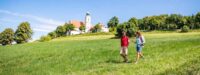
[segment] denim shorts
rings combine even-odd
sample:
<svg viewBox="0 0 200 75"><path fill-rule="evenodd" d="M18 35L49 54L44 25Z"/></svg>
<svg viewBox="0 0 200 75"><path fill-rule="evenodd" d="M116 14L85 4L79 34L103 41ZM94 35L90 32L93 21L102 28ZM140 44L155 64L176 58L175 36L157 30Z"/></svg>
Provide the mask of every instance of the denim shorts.
<svg viewBox="0 0 200 75"><path fill-rule="evenodd" d="M142 47L139 43L137 46L136 44L136 48L137 52L141 52L142 51Z"/></svg>

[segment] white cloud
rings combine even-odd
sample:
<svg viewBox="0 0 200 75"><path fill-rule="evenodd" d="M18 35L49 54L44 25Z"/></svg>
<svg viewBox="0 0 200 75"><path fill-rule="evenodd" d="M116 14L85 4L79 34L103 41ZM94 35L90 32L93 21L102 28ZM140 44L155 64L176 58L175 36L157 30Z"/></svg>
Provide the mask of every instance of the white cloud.
<svg viewBox="0 0 200 75"><path fill-rule="evenodd" d="M49 32L49 30L45 30L40 28L33 28L33 31L44 32Z"/></svg>
<svg viewBox="0 0 200 75"><path fill-rule="evenodd" d="M0 21L5 22L14 22L15 23L20 21L16 20L5 18L0 18Z"/></svg>
<svg viewBox="0 0 200 75"><path fill-rule="evenodd" d="M41 17L27 14L23 14L12 12L5 10L0 10L0 13L6 14L18 17L25 18L33 20L34 20L38 23L36 24L37 25L31 24L34 25L33 28L33 30L38 31L45 32L49 32L53 30L59 25L65 24L63 23L65 22L55 20L48 18ZM11 20L6 20L9 21Z"/></svg>
<svg viewBox="0 0 200 75"><path fill-rule="evenodd" d="M33 24L36 26L32 29L34 30L35 28L35 31L39 31L48 32L55 30L57 28L55 26L44 24Z"/></svg>

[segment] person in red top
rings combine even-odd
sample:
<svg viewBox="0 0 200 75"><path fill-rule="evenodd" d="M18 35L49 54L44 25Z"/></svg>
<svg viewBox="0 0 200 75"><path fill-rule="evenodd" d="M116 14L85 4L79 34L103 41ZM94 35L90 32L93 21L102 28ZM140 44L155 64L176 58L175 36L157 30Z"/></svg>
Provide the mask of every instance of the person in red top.
<svg viewBox="0 0 200 75"><path fill-rule="evenodd" d="M124 62L128 62L128 56L127 58L128 52L129 39L127 35L126 37L126 32L124 31L122 32L123 36L121 38L121 46L120 55L123 57L124 61Z"/></svg>

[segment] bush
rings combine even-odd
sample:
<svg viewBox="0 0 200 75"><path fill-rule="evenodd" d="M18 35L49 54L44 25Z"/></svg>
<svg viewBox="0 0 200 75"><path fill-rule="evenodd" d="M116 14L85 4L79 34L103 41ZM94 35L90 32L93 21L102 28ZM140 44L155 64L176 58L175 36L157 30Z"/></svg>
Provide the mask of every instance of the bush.
<svg viewBox="0 0 200 75"><path fill-rule="evenodd" d="M116 32L116 27L110 27L109 30L109 32Z"/></svg>
<svg viewBox="0 0 200 75"><path fill-rule="evenodd" d="M168 24L169 28L168 30L176 30L177 29L177 25L175 24Z"/></svg>
<svg viewBox="0 0 200 75"><path fill-rule="evenodd" d="M57 37L56 32L51 32L47 34L49 35L48 36L52 37L50 38L53 39Z"/></svg>
<svg viewBox="0 0 200 75"><path fill-rule="evenodd" d="M51 39L51 37L49 36L42 36L39 41L41 42L50 41Z"/></svg>
<svg viewBox="0 0 200 75"><path fill-rule="evenodd" d="M181 28L181 32L188 32L189 31L189 27L186 25L185 25Z"/></svg>
<svg viewBox="0 0 200 75"><path fill-rule="evenodd" d="M66 35L66 31L65 26L58 26L55 31L57 36L58 37L65 36Z"/></svg>
<svg viewBox="0 0 200 75"><path fill-rule="evenodd" d="M14 33L13 29L9 28L5 29L1 34L0 32L0 44L5 45L11 45L14 40Z"/></svg>

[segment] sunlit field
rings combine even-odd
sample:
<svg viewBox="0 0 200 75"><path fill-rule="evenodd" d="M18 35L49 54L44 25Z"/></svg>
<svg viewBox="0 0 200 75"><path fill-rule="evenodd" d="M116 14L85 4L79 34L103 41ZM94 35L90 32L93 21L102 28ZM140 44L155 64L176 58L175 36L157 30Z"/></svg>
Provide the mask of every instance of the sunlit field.
<svg viewBox="0 0 200 75"><path fill-rule="evenodd" d="M74 75L171 75L200 75L200 32L180 33L173 33L167 32L165 33L143 33L146 39L146 43L143 49L144 57L146 58L139 60L138 65L133 63L136 55L135 46L133 42L135 38L131 38L131 42L129 48L129 63L123 63L123 61L119 54L120 44L120 39L113 39L114 35L110 34L92 35L81 35L59 38L58 38L48 42L35 42L23 44L19 44L8 46L0 46L0 75L67 75L65 74Z"/></svg>

